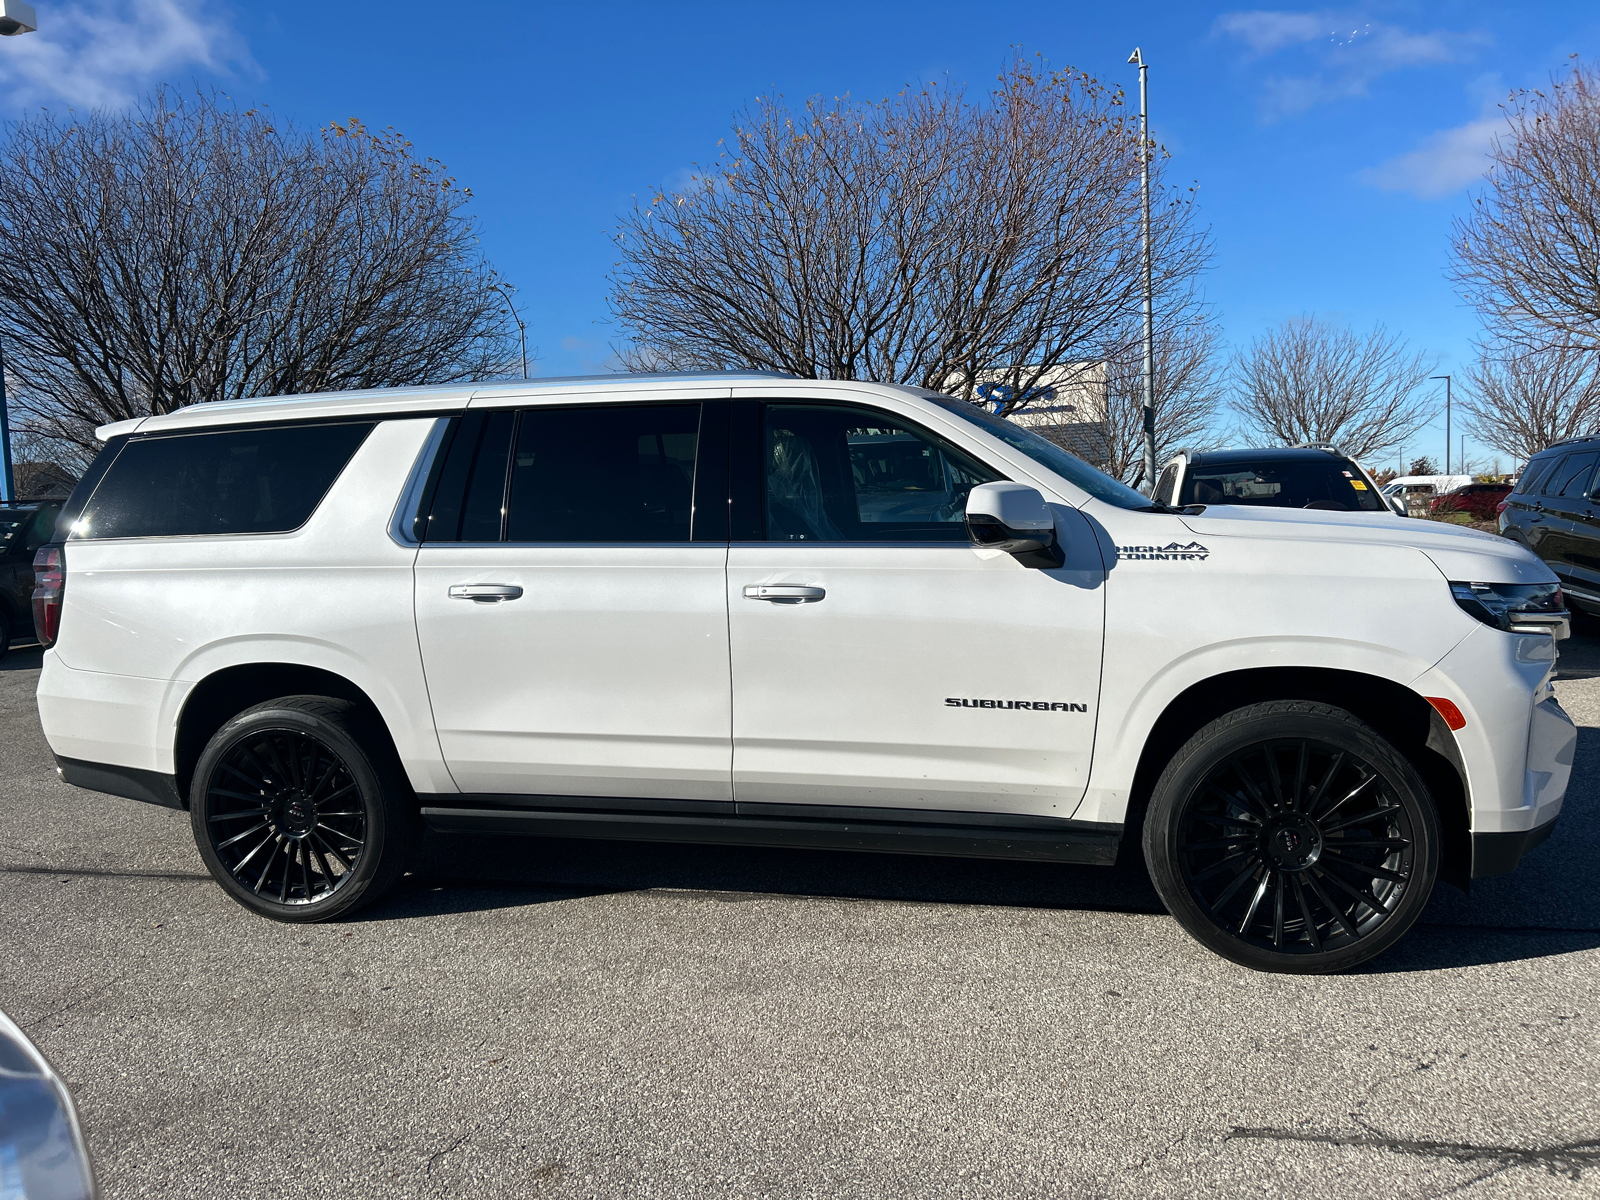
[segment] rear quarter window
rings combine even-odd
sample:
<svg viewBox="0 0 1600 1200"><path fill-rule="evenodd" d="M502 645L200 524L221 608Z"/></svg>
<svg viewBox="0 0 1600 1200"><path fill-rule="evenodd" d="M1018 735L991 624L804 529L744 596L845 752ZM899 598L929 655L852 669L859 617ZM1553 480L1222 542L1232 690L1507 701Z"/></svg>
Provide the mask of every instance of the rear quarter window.
<svg viewBox="0 0 1600 1200"><path fill-rule="evenodd" d="M72 539L89 539L277 533L295 530L305 523L376 423L348 422L192 432L130 439L115 457L71 528Z"/></svg>

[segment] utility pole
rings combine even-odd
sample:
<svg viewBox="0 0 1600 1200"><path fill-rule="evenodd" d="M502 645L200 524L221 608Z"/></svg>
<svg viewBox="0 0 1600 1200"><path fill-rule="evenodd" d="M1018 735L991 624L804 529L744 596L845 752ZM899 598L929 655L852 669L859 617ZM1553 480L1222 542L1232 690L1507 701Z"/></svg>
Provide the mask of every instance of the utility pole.
<svg viewBox="0 0 1600 1200"><path fill-rule="evenodd" d="M11 502L16 500L5 388L3 358L0 358L0 502ZM14 36L37 31L37 18L34 9L24 0L0 0L0 36Z"/></svg>
<svg viewBox="0 0 1600 1200"><path fill-rule="evenodd" d="M1140 86L1140 150L1142 194L1143 355L1143 411L1144 471L1147 494L1154 494L1157 473L1154 401L1153 308L1150 181L1149 163L1150 147L1148 128L1147 64L1143 61L1140 48L1136 47L1127 61L1138 66Z"/></svg>
<svg viewBox="0 0 1600 1200"><path fill-rule="evenodd" d="M525 325L513 304L510 294L503 283L496 281L492 281L491 286L495 287L506 299L510 311L519 328L519 338L521 350L522 377L528 380L528 368L525 329Z"/></svg>
<svg viewBox="0 0 1600 1200"><path fill-rule="evenodd" d="M1443 379L1446 383L1446 442L1445 451L1444 474L1450 475L1451 430L1451 375L1445 375L1429 377L1430 380Z"/></svg>

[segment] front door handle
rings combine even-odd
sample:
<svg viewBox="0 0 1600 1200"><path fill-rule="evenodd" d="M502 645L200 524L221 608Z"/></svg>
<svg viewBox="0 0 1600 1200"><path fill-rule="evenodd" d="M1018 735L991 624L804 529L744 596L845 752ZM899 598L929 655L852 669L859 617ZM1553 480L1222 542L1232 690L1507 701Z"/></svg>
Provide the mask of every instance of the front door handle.
<svg viewBox="0 0 1600 1200"><path fill-rule="evenodd" d="M481 603L496 603L521 597L524 590L518 585L476 584L474 585L454 585L450 587L448 593L451 598L469 599Z"/></svg>
<svg viewBox="0 0 1600 1200"><path fill-rule="evenodd" d="M826 593L823 587L794 585L748 585L743 590L744 598L780 603L799 604L816 602L824 599Z"/></svg>

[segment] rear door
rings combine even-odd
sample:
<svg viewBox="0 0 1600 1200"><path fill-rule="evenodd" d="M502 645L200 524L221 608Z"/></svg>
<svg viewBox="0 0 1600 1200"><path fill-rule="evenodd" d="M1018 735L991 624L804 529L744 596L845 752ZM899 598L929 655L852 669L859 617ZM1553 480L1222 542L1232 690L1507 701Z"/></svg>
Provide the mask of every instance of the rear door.
<svg viewBox="0 0 1600 1200"><path fill-rule="evenodd" d="M1590 494L1597 467L1600 463L1600 449L1570 452L1549 476L1543 489L1542 503L1545 510L1541 537L1532 544L1535 551L1565 580L1572 580L1577 566L1577 556L1583 556L1589 515L1593 511Z"/></svg>
<svg viewBox="0 0 1600 1200"><path fill-rule="evenodd" d="M1104 571L1089 525L1071 505L1054 506L1068 564L1059 570L1028 569L1006 554L972 548L963 525L966 494L974 484L1004 478L1004 473L906 417L850 403L737 403L730 456L733 508L728 587L734 692L734 788L740 811L759 805L860 806L1070 816L1083 793L1093 747L1104 622Z"/></svg>
<svg viewBox="0 0 1600 1200"><path fill-rule="evenodd" d="M725 402L552 405L469 413L458 425L439 471L414 579L417 626L438 736L450 773L463 792L605 800L649 799L731 808L730 678L725 591L726 534ZM711 499L696 512L697 487Z"/></svg>

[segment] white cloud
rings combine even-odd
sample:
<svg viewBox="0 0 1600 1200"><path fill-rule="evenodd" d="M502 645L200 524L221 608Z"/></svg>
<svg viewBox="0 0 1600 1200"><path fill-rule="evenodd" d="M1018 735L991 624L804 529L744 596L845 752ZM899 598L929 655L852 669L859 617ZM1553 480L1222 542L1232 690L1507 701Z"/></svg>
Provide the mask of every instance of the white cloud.
<svg viewBox="0 0 1600 1200"><path fill-rule="evenodd" d="M1301 69L1263 79L1266 115L1277 118L1297 114L1326 101L1366 96L1371 84L1385 74L1405 68L1464 61L1487 41L1479 33L1420 32L1331 10L1308 13L1255 10L1224 13L1214 24L1214 32L1242 43L1253 59L1284 55L1295 60Z"/></svg>
<svg viewBox="0 0 1600 1200"><path fill-rule="evenodd" d="M1424 198L1436 198L1449 195L1482 178L1487 168L1493 137L1505 127L1503 116L1483 116L1460 126L1429 135L1415 150L1358 173L1361 181L1382 190L1403 191Z"/></svg>
<svg viewBox="0 0 1600 1200"><path fill-rule="evenodd" d="M174 73L200 70L223 73L231 66L257 70L227 15L205 0L88 0L78 4L40 5L40 30L0 42L0 106L14 113L33 106L59 104L87 108L124 106L153 84L170 80Z"/></svg>

